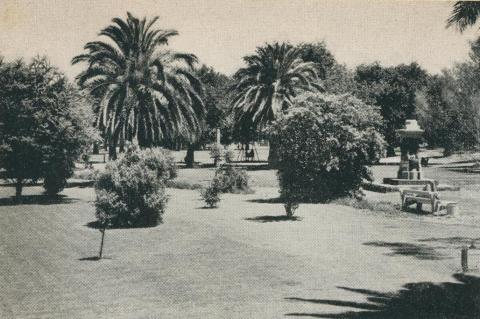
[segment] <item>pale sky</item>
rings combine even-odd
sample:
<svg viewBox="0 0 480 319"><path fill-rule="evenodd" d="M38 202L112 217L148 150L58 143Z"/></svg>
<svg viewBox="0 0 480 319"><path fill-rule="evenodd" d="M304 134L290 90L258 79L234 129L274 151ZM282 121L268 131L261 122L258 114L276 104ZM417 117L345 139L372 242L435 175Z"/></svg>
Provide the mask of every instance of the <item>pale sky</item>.
<svg viewBox="0 0 480 319"><path fill-rule="evenodd" d="M0 54L8 60L19 57L31 57L37 54L46 56L72 79L80 71L80 66L71 67L70 62L72 57L82 52L82 47L86 42L100 39L96 34L116 16L125 17L127 10L140 17L160 16L157 27L177 29L180 34L171 41L170 45L173 49L196 54L202 62L230 75L243 65L242 56L254 53L255 47L271 41L312 42L324 40L338 61L352 68L359 64L378 61L386 66L416 61L429 71L434 73L468 58L469 41L480 35L478 28L473 28L462 34L453 29L445 29L445 22L451 10L452 2L424 1L357 1L233 0L174 1L146 0L127 1L115 0L38 0L32 1L0 0Z"/></svg>

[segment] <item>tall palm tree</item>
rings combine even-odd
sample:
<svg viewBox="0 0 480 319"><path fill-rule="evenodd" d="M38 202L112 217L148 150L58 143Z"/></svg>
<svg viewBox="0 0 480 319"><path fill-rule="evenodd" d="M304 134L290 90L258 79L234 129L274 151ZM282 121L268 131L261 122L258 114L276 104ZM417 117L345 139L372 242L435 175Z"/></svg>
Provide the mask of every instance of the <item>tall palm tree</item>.
<svg viewBox="0 0 480 319"><path fill-rule="evenodd" d="M119 18L112 19L113 24L100 31L99 35L109 40L89 42L83 47L87 52L73 58L72 63L88 62L88 67L76 77L80 86L89 90L93 96L99 97L98 116L98 126L104 129L110 146L110 153L114 159L118 138L136 141L142 147L157 145L163 140L170 139L180 136L192 138L198 133L205 112L201 96L202 86L200 82L193 74L193 68L198 59L191 54L173 52L165 49L169 38L178 34L176 30L162 30L153 27L158 18L140 20L128 13L126 21Z"/></svg>
<svg viewBox="0 0 480 319"><path fill-rule="evenodd" d="M235 112L235 121L238 128L243 129L250 127L258 129L271 122L290 107L295 96L302 91L316 89L320 89L315 63L301 60L301 51L289 44L272 43L256 49L256 54L244 57L246 67L239 69L234 75L235 84L232 89L234 93L232 101L232 107ZM271 145L269 156L270 162L275 155L275 146Z"/></svg>
<svg viewBox="0 0 480 319"><path fill-rule="evenodd" d="M447 27L456 26L462 33L467 27L472 26L476 23L478 18L480 14L480 2L476 1L459 1L454 4L452 12L450 16L447 20Z"/></svg>

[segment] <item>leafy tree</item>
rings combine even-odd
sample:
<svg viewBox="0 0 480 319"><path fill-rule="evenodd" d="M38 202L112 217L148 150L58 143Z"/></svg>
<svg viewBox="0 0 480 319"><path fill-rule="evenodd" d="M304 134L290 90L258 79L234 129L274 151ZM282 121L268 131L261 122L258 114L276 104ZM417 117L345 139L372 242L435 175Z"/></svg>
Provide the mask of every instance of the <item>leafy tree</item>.
<svg viewBox="0 0 480 319"><path fill-rule="evenodd" d="M458 64L450 70L446 70L440 75L431 77L425 89L421 92L417 98L418 110L418 115L420 123L425 129L425 137L430 146L436 146L443 147L446 156L456 151L477 149L480 143L480 68L478 64L471 62L465 62Z"/></svg>
<svg viewBox="0 0 480 319"><path fill-rule="evenodd" d="M356 84L353 78L353 73L348 70L346 66L338 63L331 52L327 49L326 44L323 42L311 43L303 43L297 46L301 53L301 58L306 62L314 62L318 76L318 85L322 87L324 92L335 94L351 93L356 91Z"/></svg>
<svg viewBox="0 0 480 319"><path fill-rule="evenodd" d="M355 194L358 190L363 179L371 179L369 170L366 166L377 161L383 152L384 142L381 134L378 130L381 126L381 117L377 109L350 95L343 95L339 96L316 93L305 93L297 98L289 112L272 126L272 133L279 146L278 176L280 183L280 193L289 217L293 215L295 209L300 202L325 201L349 194Z"/></svg>
<svg viewBox="0 0 480 319"><path fill-rule="evenodd" d="M302 51L286 43L272 43L256 49L256 54L244 57L246 65L235 73L233 91L232 106L236 113L235 122L237 128L247 130L251 127L259 130L276 119L291 106L295 96L304 91L318 89L317 78L317 67L315 63L302 61ZM271 143L270 148L269 160L271 163L275 155L275 145Z"/></svg>
<svg viewBox="0 0 480 319"><path fill-rule="evenodd" d="M330 71L337 63L332 53L327 49L326 44L322 41L323 42L311 43L302 43L297 46L297 48L300 52L300 58L305 62L311 62L315 63L315 68L317 72L319 79L326 79Z"/></svg>
<svg viewBox="0 0 480 319"><path fill-rule="evenodd" d="M72 59L73 64L84 62L88 63L87 69L78 75L77 80L80 86L87 89L95 96L100 96L98 123L104 130L110 145L110 155L115 158L118 139L135 140L142 147L158 145L165 140L172 140L179 136L192 140L197 138L205 111L201 95L202 87L200 82L194 75L193 68L198 58L191 54L174 52L163 48L168 44L169 38L178 34L176 30L165 30L153 28L158 16L148 21L144 18L140 20L127 12L127 19L113 18L113 24L101 30L100 34L109 40L89 42L83 47L87 52Z"/></svg>
<svg viewBox="0 0 480 319"><path fill-rule="evenodd" d="M452 12L450 16L447 20L447 27L456 26L460 32L463 32L467 27L475 25L480 14L480 2L474 1L458 1L454 4Z"/></svg>
<svg viewBox="0 0 480 319"><path fill-rule="evenodd" d="M24 183L44 179L44 186L48 194L55 194L61 191L65 185L67 178L73 174L74 162L89 144L95 135L89 127L90 118L85 105L86 101L83 97L73 86L68 83L67 79L44 58L37 58L28 64L20 60L8 63L0 61L0 167L5 170L5 177L13 180L16 186L16 196L20 197Z"/></svg>
<svg viewBox="0 0 480 319"><path fill-rule="evenodd" d="M394 149L398 142L395 130L401 128L404 124L406 119L415 117L416 93L426 85L427 73L416 63L412 63L408 65L403 64L393 67L382 67L379 63L374 63L369 65L361 65L357 67L355 74L355 80L359 86L358 95L365 101L379 106L383 120L383 133L388 144L387 151L387 156L395 156Z"/></svg>

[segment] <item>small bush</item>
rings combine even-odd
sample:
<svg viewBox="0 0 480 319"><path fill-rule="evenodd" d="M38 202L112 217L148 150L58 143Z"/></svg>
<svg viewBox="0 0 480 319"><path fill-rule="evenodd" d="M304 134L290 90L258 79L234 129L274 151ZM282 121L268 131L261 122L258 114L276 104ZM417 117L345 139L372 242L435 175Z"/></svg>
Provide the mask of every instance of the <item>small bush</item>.
<svg viewBox="0 0 480 319"><path fill-rule="evenodd" d="M73 178L85 180L95 180L95 177L98 172L97 170L89 168L85 168L87 169L81 169L74 171Z"/></svg>
<svg viewBox="0 0 480 319"><path fill-rule="evenodd" d="M219 186L214 180L209 186L201 190L201 196L204 202L211 208L217 207L217 204L220 200L220 190L218 186Z"/></svg>
<svg viewBox="0 0 480 319"><path fill-rule="evenodd" d="M168 188L183 189L194 190L198 190L203 189L204 186L202 184L196 183L192 183L187 181L177 180L167 180L165 184L166 187Z"/></svg>
<svg viewBox="0 0 480 319"><path fill-rule="evenodd" d="M96 197L96 218L104 224L106 219L109 226L120 227L135 227L154 226L162 221L162 216L166 207L167 199L165 192L165 181L170 178L175 172L166 152L152 149L144 150L137 150L133 148L118 160L107 164L106 170L97 176L95 185Z"/></svg>
<svg viewBox="0 0 480 319"><path fill-rule="evenodd" d="M229 165L224 167L220 168L216 171L215 176L212 183L216 184L222 193L241 193L250 192L250 187L249 189L248 182L249 178L247 174L245 169L238 168Z"/></svg>
<svg viewBox="0 0 480 319"><path fill-rule="evenodd" d="M383 152L384 142L379 130L381 123L381 117L376 109L349 95L337 96L324 95L317 93L310 93L299 97L295 102L292 110L274 124L271 129L273 144L278 145L277 154L278 158L277 163L280 186L280 196L284 201L287 214L292 214L300 202L326 201L347 195L354 195L360 190L360 186L363 180L371 180L371 174L366 166L377 161Z"/></svg>

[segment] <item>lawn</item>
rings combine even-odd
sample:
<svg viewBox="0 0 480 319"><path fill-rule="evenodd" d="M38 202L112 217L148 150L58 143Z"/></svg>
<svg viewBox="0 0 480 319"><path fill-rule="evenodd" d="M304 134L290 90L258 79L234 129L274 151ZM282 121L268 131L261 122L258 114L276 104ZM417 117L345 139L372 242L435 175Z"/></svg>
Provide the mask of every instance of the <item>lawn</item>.
<svg viewBox="0 0 480 319"><path fill-rule="evenodd" d="M283 205L269 201L277 197L276 187L256 187L254 195L224 195L219 209L203 209L197 191L169 189L170 200L163 224L154 228L107 230L105 246L105 260L91 261L98 252L100 232L85 225L94 219L93 194L92 188L68 188L62 193L63 197L53 202L41 201L39 187L27 187L25 192L31 202L14 206L2 199L14 193L12 188L0 187L0 251L2 259L0 266L0 318L279 318L285 316L318 316L328 313L340 313L342 318L354 318L350 311L363 311L361 318L391 318L392 311L404 318L423 318L421 311L429 311L439 316L461 310L469 319L480 315L478 307L462 307L464 303L480 297L480 281L475 277L454 275L460 271L459 248L475 238L480 239L479 228L475 226L435 223L412 218L386 216L372 212L362 213L347 206L313 204L299 206L297 221L283 221ZM253 171L255 179L273 180L274 172ZM184 177L190 172L195 176L195 171L179 170Z"/></svg>

